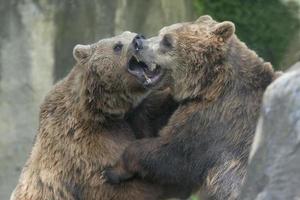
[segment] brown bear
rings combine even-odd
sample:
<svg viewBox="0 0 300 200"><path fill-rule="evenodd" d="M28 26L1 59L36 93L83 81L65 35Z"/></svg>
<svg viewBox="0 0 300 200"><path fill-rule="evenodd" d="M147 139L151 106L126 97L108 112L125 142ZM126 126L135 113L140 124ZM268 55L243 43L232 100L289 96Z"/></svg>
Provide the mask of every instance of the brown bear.
<svg viewBox="0 0 300 200"><path fill-rule="evenodd" d="M147 122L148 118L144 117L140 121L133 111L137 109L142 114L144 106L150 112L156 109L154 116L158 115L158 109L167 109L163 117L167 116L168 111L174 104L169 102L169 96L164 92L159 92L138 106L151 91L152 86L162 84L165 76L165 69L151 68L135 59L132 55L139 48L139 44L132 43L134 37L140 37L134 33L125 32L121 35L111 38L101 40L93 45L77 45L74 49L73 53L77 63L67 77L57 83L47 96L41 107L39 128L31 154L21 174L18 184L11 197L12 200L97 200L153 200L160 199L162 192L161 187L137 180L125 184L114 186L104 183L100 175L104 167L114 164L128 144L136 139L131 125L137 130L141 130L137 124ZM150 136L166 120L162 120L153 124L153 129L147 133L138 135L138 137Z"/></svg>
<svg viewBox="0 0 300 200"><path fill-rule="evenodd" d="M139 39L142 47L135 55L138 59L148 64L170 69L173 79L172 94L179 105L164 128L159 133L160 137L143 139L133 142L127 147L118 163L114 166L105 170L103 174L108 182L115 184L133 177L142 177L153 182L168 185L181 185L182 194L187 196L199 189L203 195L203 199L224 200L237 199L246 171L246 166L250 148L259 114L263 92L275 77L271 64L265 62L236 37L234 23L226 21L219 23L215 21L209 16L202 16L196 22L176 24L162 29L158 36L147 40Z"/></svg>

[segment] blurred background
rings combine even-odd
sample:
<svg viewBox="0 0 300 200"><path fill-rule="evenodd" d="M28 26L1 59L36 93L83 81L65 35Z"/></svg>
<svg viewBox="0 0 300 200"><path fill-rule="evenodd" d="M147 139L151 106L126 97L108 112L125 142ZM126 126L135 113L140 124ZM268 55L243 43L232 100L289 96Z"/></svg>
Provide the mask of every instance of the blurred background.
<svg viewBox="0 0 300 200"><path fill-rule="evenodd" d="M0 199L9 199L10 194L15 186L21 170L29 154L38 125L38 118L39 106L45 95L56 81L65 76L70 70L74 63L72 52L73 47L79 43L83 44L92 43L104 37L109 37L127 30L141 33L147 36L155 35L161 27L178 22L194 20L200 15L208 14L219 20L232 20L236 25L237 35L252 49L256 50L258 54L266 60L271 62L276 69L283 70L300 59L300 14L299 10L300 0L151 0L32 0L0 0L0 141Z"/></svg>

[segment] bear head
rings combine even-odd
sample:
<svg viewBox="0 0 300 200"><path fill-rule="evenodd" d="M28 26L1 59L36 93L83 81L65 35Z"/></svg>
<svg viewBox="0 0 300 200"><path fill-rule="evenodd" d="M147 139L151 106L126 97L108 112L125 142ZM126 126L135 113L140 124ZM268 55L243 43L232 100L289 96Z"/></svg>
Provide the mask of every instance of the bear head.
<svg viewBox="0 0 300 200"><path fill-rule="evenodd" d="M81 72L78 81L81 93L79 98L83 109L89 111L87 112L93 115L88 117L112 118L116 119L123 118L124 114L137 105L147 96L152 89L157 87L164 81L164 70L155 66L149 66L143 62L137 60L133 53L140 48L137 39L143 36L127 31L115 37L100 40L96 43L89 45L76 45L73 50L73 55L76 61L77 61L76 70Z"/></svg>
<svg viewBox="0 0 300 200"><path fill-rule="evenodd" d="M145 40L141 39L142 47L136 54L138 59L142 60L149 65L156 65L160 68L166 68L172 70L172 78L174 81L172 89L174 97L178 101L195 98L213 99L220 89L219 87L226 81L224 77L225 71L228 70L226 66L226 55L229 42L234 34L235 30L235 26L232 22L226 21L219 23L215 21L209 16L206 15L201 17L194 22L189 22L174 24L164 28L159 31L159 35Z"/></svg>

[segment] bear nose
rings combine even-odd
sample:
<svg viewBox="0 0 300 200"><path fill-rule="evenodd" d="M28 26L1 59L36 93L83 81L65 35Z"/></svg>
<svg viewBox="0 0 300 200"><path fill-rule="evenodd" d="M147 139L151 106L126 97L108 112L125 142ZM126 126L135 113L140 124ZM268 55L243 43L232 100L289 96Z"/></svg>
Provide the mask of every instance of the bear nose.
<svg viewBox="0 0 300 200"><path fill-rule="evenodd" d="M139 50L143 49L143 40L146 38L142 35L139 34L135 36L132 42L133 46L135 50L135 51L139 51Z"/></svg>

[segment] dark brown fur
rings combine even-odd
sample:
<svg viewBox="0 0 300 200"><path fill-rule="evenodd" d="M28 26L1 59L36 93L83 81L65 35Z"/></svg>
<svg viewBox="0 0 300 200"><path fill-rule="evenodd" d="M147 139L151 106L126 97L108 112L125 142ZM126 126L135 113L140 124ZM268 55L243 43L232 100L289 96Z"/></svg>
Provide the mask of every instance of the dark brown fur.
<svg viewBox="0 0 300 200"><path fill-rule="evenodd" d="M154 91L139 105L133 110L127 114L126 118L129 123L135 134L137 139L148 137L154 137L158 136L159 130L167 124L168 120L172 114L176 109L178 105L173 98L170 92L171 92L169 88L166 89Z"/></svg>
<svg viewBox="0 0 300 200"><path fill-rule="evenodd" d="M156 200L162 195L160 187L137 180L116 186L103 183L100 173L104 168L115 163L127 145L136 139L130 124L135 127L139 123L149 122L147 117L139 120L132 110L150 93L134 77L127 72L125 66L128 61L128 55L126 55L126 49L136 34L126 32L119 36L109 39L105 39L89 46L77 46L74 50L74 55L78 63L66 78L56 84L45 100L41 107L39 128L31 154L23 170L17 186L11 198L13 200L99 200ZM167 93L160 92L160 100L155 95L137 108L141 113L151 105L155 107L165 98L168 102L170 98ZM113 44L122 41L125 50L117 53L113 52ZM153 134L153 130L144 132L140 137ZM130 120L126 120L127 114Z"/></svg>
<svg viewBox="0 0 300 200"><path fill-rule="evenodd" d="M246 171L246 165L259 113L263 92L275 77L272 66L260 58L234 35L234 25L230 22L217 23L208 16L203 16L193 23L186 23L178 24L162 29L158 38L144 41L145 45L144 50L140 51L137 56L147 61L150 56L155 62L163 67L171 68L174 81L172 93L180 105L174 113L167 124L160 132L160 137L156 138L143 139L132 143L125 151L121 159L113 169L107 170L104 174L109 181L117 183L126 179L130 173L161 184L181 186L183 195L187 195L201 188L204 199L225 200L237 199ZM155 45L148 44L158 42L158 48L154 49ZM124 179L123 174L128 175Z"/></svg>

